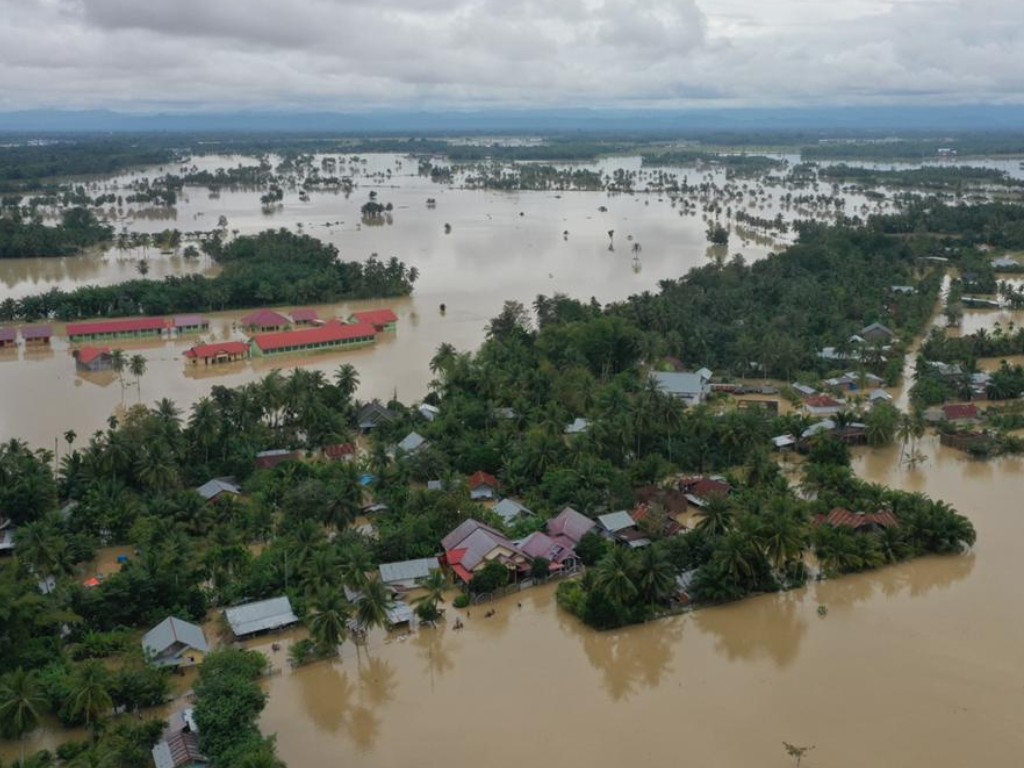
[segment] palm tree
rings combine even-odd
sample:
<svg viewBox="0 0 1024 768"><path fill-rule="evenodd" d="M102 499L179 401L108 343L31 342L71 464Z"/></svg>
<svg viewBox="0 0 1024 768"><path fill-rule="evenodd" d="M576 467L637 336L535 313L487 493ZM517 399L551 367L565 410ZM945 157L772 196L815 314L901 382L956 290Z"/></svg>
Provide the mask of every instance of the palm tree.
<svg viewBox="0 0 1024 768"><path fill-rule="evenodd" d="M117 374L121 389L122 395L122 406L123 404L125 385L123 375L127 365L127 357L124 351L120 349L114 349L111 353L111 366L113 371Z"/></svg>
<svg viewBox="0 0 1024 768"><path fill-rule="evenodd" d="M356 369L353 365L346 363L339 367L335 375L335 382L336 386L342 395L344 400L348 401L355 392L359 384L359 375Z"/></svg>
<svg viewBox="0 0 1024 768"><path fill-rule="evenodd" d="M637 572L635 583L643 600L652 606L667 600L676 592L676 570L661 548L653 546L648 546L641 552L637 565Z"/></svg>
<svg viewBox="0 0 1024 768"><path fill-rule="evenodd" d="M109 690L110 674L99 660L88 660L81 664L73 678L71 695L66 703L72 716L83 718L87 726L95 727L99 719L112 708L113 704Z"/></svg>
<svg viewBox="0 0 1024 768"><path fill-rule="evenodd" d="M627 550L621 547L615 547L599 561L595 569L594 586L605 594L611 603L619 607L627 607L639 592L633 580L633 565L629 557Z"/></svg>
<svg viewBox="0 0 1024 768"><path fill-rule="evenodd" d="M720 536L728 532L733 527L734 519L734 512L729 498L722 494L710 494L706 500L706 504L700 511L701 519L697 524L696 528L705 532L712 537Z"/></svg>
<svg viewBox="0 0 1024 768"><path fill-rule="evenodd" d="M349 630L348 623L352 615L352 606L339 589L325 589L312 601L310 606L314 612L307 620L310 633L317 645L323 650L335 649L348 638Z"/></svg>
<svg viewBox="0 0 1024 768"><path fill-rule="evenodd" d="M6 738L19 739L36 728L40 719L40 714L46 706L46 699L37 682L35 674L19 668L0 679L0 733ZM21 746L21 762L24 763L24 744Z"/></svg>
<svg viewBox="0 0 1024 768"><path fill-rule="evenodd" d="M430 572L428 576L421 580L418 585L425 592L412 600L413 604L418 606L416 611L424 618L428 617L435 618L439 616L437 607L438 603L444 601L444 595L449 585L445 573L440 569L435 569Z"/></svg>
<svg viewBox="0 0 1024 768"><path fill-rule="evenodd" d="M138 399L141 403L141 378L145 373L147 369L147 360L142 354L136 354L131 356L128 362L128 371L135 377L138 394Z"/></svg>
<svg viewBox="0 0 1024 768"><path fill-rule="evenodd" d="M366 582L361 589L361 595L355 604L355 612L356 618L361 628L366 631L375 627L386 627L389 623L389 610L395 605L387 586L377 578Z"/></svg>
<svg viewBox="0 0 1024 768"><path fill-rule="evenodd" d="M361 589L366 585L368 572L373 568L373 562L368 551L361 545L356 543L345 546L340 553L340 560L339 575L343 584L353 589Z"/></svg>

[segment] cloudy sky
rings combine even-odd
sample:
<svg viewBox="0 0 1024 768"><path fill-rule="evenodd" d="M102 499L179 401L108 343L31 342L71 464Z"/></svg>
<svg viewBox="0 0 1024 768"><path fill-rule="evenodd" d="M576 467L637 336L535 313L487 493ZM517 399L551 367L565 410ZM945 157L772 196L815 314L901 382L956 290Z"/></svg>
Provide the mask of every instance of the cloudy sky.
<svg viewBox="0 0 1024 768"><path fill-rule="evenodd" d="M380 108L421 109L520 107L644 107L1024 103L1024 0L388 0L0 0L0 111L39 108L108 108L137 111L272 108L362 111Z"/></svg>

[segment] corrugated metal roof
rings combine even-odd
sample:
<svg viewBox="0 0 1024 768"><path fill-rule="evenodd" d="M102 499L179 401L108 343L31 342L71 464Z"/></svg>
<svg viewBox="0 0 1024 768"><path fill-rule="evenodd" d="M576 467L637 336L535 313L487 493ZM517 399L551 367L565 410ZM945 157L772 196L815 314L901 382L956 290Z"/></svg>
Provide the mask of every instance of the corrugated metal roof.
<svg viewBox="0 0 1024 768"><path fill-rule="evenodd" d="M563 535L578 544L585 534L594 529L596 525L593 520L570 507L566 507L554 518L548 522L547 527L549 533L553 536Z"/></svg>
<svg viewBox="0 0 1024 768"><path fill-rule="evenodd" d="M241 323L242 327L267 328L271 328L284 327L290 324L288 318L272 310L266 309L260 309L249 314L242 318Z"/></svg>
<svg viewBox="0 0 1024 768"><path fill-rule="evenodd" d="M598 517L598 521L605 530L614 533L629 528L635 527L636 523L628 512L623 510L605 514Z"/></svg>
<svg viewBox="0 0 1024 768"><path fill-rule="evenodd" d="M261 601L246 604L225 609L224 614L236 637L240 637L268 630L282 628L299 622L286 595Z"/></svg>
<svg viewBox="0 0 1024 768"><path fill-rule="evenodd" d="M407 623L412 624L415 615L412 607L404 603L399 602L386 609L389 624L393 626Z"/></svg>
<svg viewBox="0 0 1024 768"><path fill-rule="evenodd" d="M34 326L28 326L22 327L21 332L22 337L27 340L47 339L53 336L52 327L48 325L38 325Z"/></svg>
<svg viewBox="0 0 1024 768"><path fill-rule="evenodd" d="M132 318L117 320L69 324L66 329L69 337L85 335L126 333L142 331L162 330L167 327L167 321L163 318L153 317L151 318Z"/></svg>
<svg viewBox="0 0 1024 768"><path fill-rule="evenodd" d="M169 617L145 634L142 640L143 649L153 655L159 655L179 643L205 653L210 649L208 643L201 627L191 623L175 617Z"/></svg>
<svg viewBox="0 0 1024 768"><path fill-rule="evenodd" d="M221 493L229 493L234 495L238 495L242 492L240 487L231 477L213 478L196 489L198 494L208 501Z"/></svg>
<svg viewBox="0 0 1024 768"><path fill-rule="evenodd" d="M438 557L431 557L390 563L380 564L379 569L381 581L388 585L399 582L410 582L425 578L433 571L440 568Z"/></svg>
<svg viewBox="0 0 1024 768"><path fill-rule="evenodd" d="M369 324L375 326L381 326L397 322L398 318L392 309L384 309L363 311L353 313L350 317L350 323L354 317L355 322Z"/></svg>
<svg viewBox="0 0 1024 768"><path fill-rule="evenodd" d="M506 524L510 524L516 521L520 516L530 516L534 513L522 504L511 498L507 498L502 500L494 506L493 512L500 517Z"/></svg>
<svg viewBox="0 0 1024 768"><path fill-rule="evenodd" d="M17 331L13 328L8 328L0 327L0 341L8 342L16 340L17 335Z"/></svg>
<svg viewBox="0 0 1024 768"><path fill-rule="evenodd" d="M200 753L198 735L188 731L178 731L169 735L152 748L152 754L156 768L181 768L194 765L206 765L207 759Z"/></svg>
<svg viewBox="0 0 1024 768"><path fill-rule="evenodd" d="M329 323L322 326L293 331L288 331L256 335L252 340L263 352L302 347L317 344L337 342L349 340L373 340L376 336L376 331L373 326L364 324L354 325L347 325L339 323Z"/></svg>
<svg viewBox="0 0 1024 768"><path fill-rule="evenodd" d="M173 320L174 328L205 327L209 325L208 320L201 315L197 314L185 314L181 315L176 315Z"/></svg>
<svg viewBox="0 0 1024 768"><path fill-rule="evenodd" d="M427 441L423 436L414 431L410 433L397 444L397 449L407 453L415 451L425 445Z"/></svg>

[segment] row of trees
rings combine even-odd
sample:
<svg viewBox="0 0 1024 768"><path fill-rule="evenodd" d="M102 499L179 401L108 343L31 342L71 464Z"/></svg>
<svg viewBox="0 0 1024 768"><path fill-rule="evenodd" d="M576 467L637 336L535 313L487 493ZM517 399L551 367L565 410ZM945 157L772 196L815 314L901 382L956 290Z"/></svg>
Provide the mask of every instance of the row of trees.
<svg viewBox="0 0 1024 768"><path fill-rule="evenodd" d="M395 258L383 262L374 254L364 262L341 261L336 248L306 235L298 235L282 229L238 238L226 244L216 235L202 245L211 257L224 268L212 279L200 275L168 276L161 281L133 280L111 286L86 286L69 291L54 289L44 293L4 301L0 314L7 319L27 320L49 318L69 321L86 318L212 311L278 304L330 303L350 299L409 295L419 272Z"/></svg>
<svg viewBox="0 0 1024 768"><path fill-rule="evenodd" d="M0 212L0 259L35 257L62 257L78 254L84 249L110 241L113 235L113 228L100 222L92 212L85 208L75 207L62 212L60 224L47 227L38 216L28 220L23 219L18 208L7 208Z"/></svg>

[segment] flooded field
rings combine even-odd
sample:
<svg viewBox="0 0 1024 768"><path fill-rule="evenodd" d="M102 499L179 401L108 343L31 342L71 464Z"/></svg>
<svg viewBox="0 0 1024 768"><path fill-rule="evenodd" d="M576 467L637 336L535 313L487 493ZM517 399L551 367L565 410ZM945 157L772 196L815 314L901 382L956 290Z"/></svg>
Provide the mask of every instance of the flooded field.
<svg viewBox="0 0 1024 768"><path fill-rule="evenodd" d="M1016 501L1024 492L1021 460L973 463L928 437L922 447L929 459L915 469L901 468L896 450L859 454L856 469L867 479L944 498L969 515L979 529L977 551L962 557L928 558L779 595L768 595L622 631L596 634L556 608L553 587L535 589L497 603L494 618L473 610L464 630L425 629L404 640L374 638L368 651L346 646L342 662L317 664L269 678L270 699L261 724L267 733L277 733L280 755L292 766L468 765L481 760L499 768L522 765L527 744L541 744L545 762L614 767L642 755L651 765L791 766L781 741L817 746L803 765L859 768L866 765L937 768L974 764L1013 765L1024 750L1020 716L1024 703L1024 625L1013 597L1024 525ZM271 652L268 639L259 644L280 667L286 650ZM827 617L817 615L818 605L828 606Z"/></svg>
<svg viewBox="0 0 1024 768"><path fill-rule="evenodd" d="M494 617L449 610L447 625L402 638L375 635L365 650L346 644L342 660L290 670L286 653L301 631L254 641L281 672L267 679L269 702L260 725L277 736L280 756L292 766L519 766L531 760L606 768L641 759L650 765L791 766L781 742L816 746L802 765L857 768L868 765L926 768L1017 765L1024 750L1024 624L1016 591L1023 533L1024 463L1015 457L975 463L929 436L920 444L926 460L913 468L900 464L898 449L856 453L855 468L865 479L947 500L975 522L979 544L970 555L918 561L610 633L595 633L556 608L553 587L542 587L497 603ZM284 209L263 215L252 193L188 190L173 220L135 218L136 229L209 229L220 214L242 233L302 223L304 230L337 244L345 258L394 255L419 268L422 277L411 299L319 307L322 318L372 306L392 306L400 316L398 334L369 349L308 357L279 357L208 368L188 366L180 355L195 339L123 344L150 361L139 391L109 375L78 375L62 338L49 350L0 353L0 378L7 396L0 408L0 438L20 437L49 448L70 428L84 439L122 405L168 397L187 407L216 384L237 385L279 367L302 365L330 372L348 361L360 371L360 397L416 399L426 391L429 360L441 342L474 348L505 299L531 300L556 291L607 301L648 289L707 260L702 218L682 215L658 197L591 193L494 193L444 189L409 174L377 187L381 201L394 203L393 223L367 228L357 218L366 194L316 196L307 204L288 196ZM133 278L134 264L107 255L86 263L0 263L0 299L46 288ZM235 312L213 315L208 339L237 337ZM1023 321L1021 315L965 312L965 330L995 322ZM193 267L164 254L152 253L152 277ZM49 746L73 733L42 730L25 744L28 750ZM733 243L728 251L763 258L770 246ZM94 565L101 574L117 564L113 549ZM467 626L460 632L449 627L458 612ZM4 743L0 755L8 759L17 751ZM630 243L644 246L635 260Z"/></svg>

